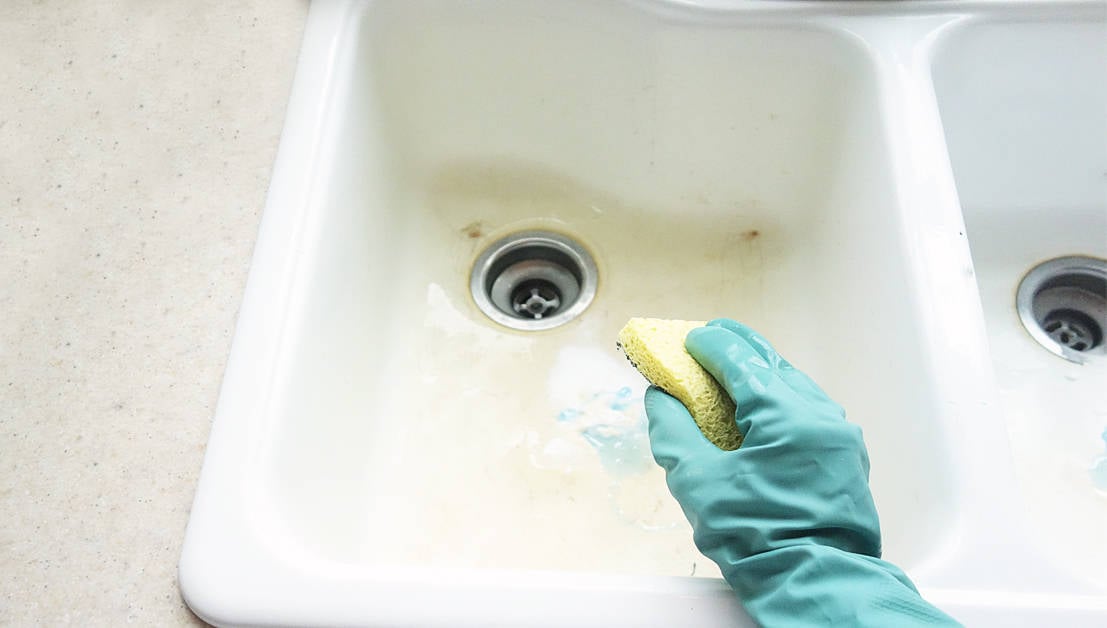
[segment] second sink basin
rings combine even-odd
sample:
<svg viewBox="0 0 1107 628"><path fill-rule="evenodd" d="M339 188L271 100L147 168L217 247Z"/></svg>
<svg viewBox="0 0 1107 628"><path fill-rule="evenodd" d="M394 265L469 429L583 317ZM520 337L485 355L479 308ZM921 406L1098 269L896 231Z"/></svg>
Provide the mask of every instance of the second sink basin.
<svg viewBox="0 0 1107 628"><path fill-rule="evenodd" d="M1016 290L1022 278L1037 265L1055 258L1083 256L1107 268L1107 83L1102 79L1107 68L1107 42L1101 24L1062 19L1038 20L967 26L952 33L939 47L934 70L936 90L973 256L1001 404L1027 512L1055 560L1074 573L1107 586L1107 395L1107 357L1101 348L1107 317L1093 311L1090 326L1099 329L1099 347L1093 329L1079 362L1066 361L1033 339L1016 312ZM1107 297L1102 269L1099 282L1088 287L1102 301Z"/></svg>

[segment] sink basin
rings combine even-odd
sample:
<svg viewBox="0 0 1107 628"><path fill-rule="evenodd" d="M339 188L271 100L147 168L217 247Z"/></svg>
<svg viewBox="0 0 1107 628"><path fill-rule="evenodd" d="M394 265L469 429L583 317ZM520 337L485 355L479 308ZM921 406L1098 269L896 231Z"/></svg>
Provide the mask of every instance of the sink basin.
<svg viewBox="0 0 1107 628"><path fill-rule="evenodd" d="M1067 361L1044 349L1024 328L1016 311L1016 287L1027 272L1043 261L1065 256L1087 256L1107 265L1107 82L1087 78L1102 77L1107 69L1107 41L1100 23L1059 18L970 26L949 36L940 47L934 67L935 85L973 257L999 393L1000 410L1006 423L1026 512L1038 529L1036 536L1067 569L1104 587L1107 583L1107 462L1103 462L1107 435L1107 358L1101 347L1088 351L1084 362Z"/></svg>
<svg viewBox="0 0 1107 628"><path fill-rule="evenodd" d="M1028 76L991 61L1029 32L1071 42L1070 29L1091 40L1107 19L1099 4L688 2L444 2L335 0L313 2L280 149L180 565L182 594L196 613L216 625L752 625L714 567L691 544L691 532L650 457L641 400L645 384L614 349L617 331L630 316L742 319L758 329L842 403L865 431L888 559L908 570L930 600L973 625L1099 625L1107 620L1107 585L1096 580L1094 559L1060 557L1039 526L1091 540L1095 528L1032 515L1024 497L1073 508L1089 477L1052 473L1027 440L1048 417L1050 388L1035 392L1004 375L1002 345L1011 303L991 303L989 291L1008 289L1040 251L1012 245L1048 213L1003 201L1009 162L990 163L973 134ZM505 237L539 230L570 240L595 261L596 298L572 321L540 332L507 328L484 314L471 293L471 270L482 253ZM1055 241L1098 255L1091 229L1102 224L1102 153L1089 143L1072 158L1092 175L1071 183L1051 159L1037 176L1041 201L1085 217L1084 244L1061 223ZM1099 411L1055 439L1057 450L1087 454L1082 429ZM1097 57L1074 44L1071 78L1087 77ZM1027 114L1051 119L1064 100L1026 99ZM1068 131L1089 137L1101 119L1070 117ZM1063 370L1048 370L1055 385L1092 391L1094 377L1065 385ZM1081 112L1103 112L1101 86L1091 87ZM1010 411L1013 389L1034 399L1024 417ZM1025 134L1026 142L1054 142L1046 127ZM1026 362L1026 371L1058 366Z"/></svg>

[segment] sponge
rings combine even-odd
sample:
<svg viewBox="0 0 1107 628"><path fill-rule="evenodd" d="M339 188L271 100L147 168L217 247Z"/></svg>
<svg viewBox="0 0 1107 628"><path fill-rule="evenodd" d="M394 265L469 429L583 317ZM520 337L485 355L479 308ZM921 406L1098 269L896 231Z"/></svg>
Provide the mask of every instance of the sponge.
<svg viewBox="0 0 1107 628"><path fill-rule="evenodd" d="M704 326L706 322L645 318L632 318L619 333L618 346L639 372L649 381L683 403L702 432L710 441L723 450L736 450L743 439L735 420L736 407L732 399L716 381L684 348L685 337L691 329Z"/></svg>

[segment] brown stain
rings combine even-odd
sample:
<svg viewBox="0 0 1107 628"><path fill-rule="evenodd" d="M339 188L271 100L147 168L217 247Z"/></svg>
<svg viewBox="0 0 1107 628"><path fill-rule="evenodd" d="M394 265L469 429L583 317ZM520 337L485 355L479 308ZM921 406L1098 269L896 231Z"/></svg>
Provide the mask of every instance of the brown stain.
<svg viewBox="0 0 1107 628"><path fill-rule="evenodd" d="M761 236L760 230L756 229L751 229L744 231L739 234L740 239L744 242L751 242L755 240Z"/></svg>
<svg viewBox="0 0 1107 628"><path fill-rule="evenodd" d="M461 228L459 231L465 235L470 239L476 239L481 238L484 234L484 227L483 222L478 220L470 223Z"/></svg>

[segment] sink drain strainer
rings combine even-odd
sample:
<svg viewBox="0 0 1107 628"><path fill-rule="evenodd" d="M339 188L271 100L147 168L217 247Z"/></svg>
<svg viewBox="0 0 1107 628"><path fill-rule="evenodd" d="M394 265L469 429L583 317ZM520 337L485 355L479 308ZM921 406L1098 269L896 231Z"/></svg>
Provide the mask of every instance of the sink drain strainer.
<svg viewBox="0 0 1107 628"><path fill-rule="evenodd" d="M1091 257L1074 256L1050 260L1035 267L1022 279L1017 292L1016 305L1021 321L1032 337L1050 351L1072 362L1084 363L1089 355L1105 353L1104 333L1107 328L1107 261Z"/></svg>
<svg viewBox="0 0 1107 628"><path fill-rule="evenodd" d="M583 312L595 297L597 283L597 270L591 255L580 244L561 234L544 231L524 231L506 237L494 243L477 257L470 278L470 288L477 306L490 318L501 325L520 330L545 330L565 324Z"/></svg>

